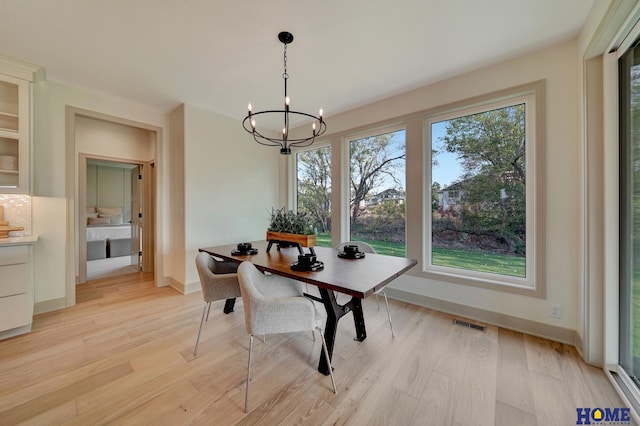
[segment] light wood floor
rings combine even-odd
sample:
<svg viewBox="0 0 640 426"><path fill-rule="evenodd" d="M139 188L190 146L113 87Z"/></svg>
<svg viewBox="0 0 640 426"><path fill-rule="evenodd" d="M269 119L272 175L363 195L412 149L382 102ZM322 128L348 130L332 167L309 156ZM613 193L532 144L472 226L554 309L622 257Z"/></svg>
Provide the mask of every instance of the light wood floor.
<svg viewBox="0 0 640 426"><path fill-rule="evenodd" d="M486 333L454 325L449 315L389 300L397 337L391 338L383 305L378 312L374 298L364 301L368 338L362 343L355 341L351 316L342 319L333 359L339 394L332 393L330 379L316 372L321 341L313 342L310 333L267 337L266 345L256 338L250 414L243 413L248 341L245 331L241 299L231 315L222 314L223 301L214 304L203 333L197 358L192 355L203 304L200 293L183 296L170 288L155 288L150 274L134 274L94 281L78 287L76 307L35 317L32 333L0 342L0 425L49 424L95 425L101 424L204 425L248 424L401 425L576 425L576 407L618 407L623 405L601 370L585 365L572 347L490 326Z"/></svg>

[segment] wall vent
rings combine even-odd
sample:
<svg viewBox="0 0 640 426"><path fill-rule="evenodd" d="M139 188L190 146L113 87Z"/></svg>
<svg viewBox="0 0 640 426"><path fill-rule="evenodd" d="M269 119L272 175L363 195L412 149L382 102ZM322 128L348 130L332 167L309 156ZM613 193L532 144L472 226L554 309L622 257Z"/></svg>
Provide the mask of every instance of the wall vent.
<svg viewBox="0 0 640 426"><path fill-rule="evenodd" d="M485 332L486 330L486 326L481 325L468 322L468 321L458 319L454 319L453 322L456 325L469 328L480 331Z"/></svg>

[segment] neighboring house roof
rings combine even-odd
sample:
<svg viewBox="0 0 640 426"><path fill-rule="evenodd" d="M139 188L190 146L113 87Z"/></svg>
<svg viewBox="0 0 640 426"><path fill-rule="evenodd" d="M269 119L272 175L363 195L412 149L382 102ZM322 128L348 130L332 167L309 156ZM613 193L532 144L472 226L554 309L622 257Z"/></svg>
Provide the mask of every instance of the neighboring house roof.
<svg viewBox="0 0 640 426"><path fill-rule="evenodd" d="M404 200L406 196L406 192L391 188L390 188L372 196L367 203L368 205L377 204L386 200Z"/></svg>

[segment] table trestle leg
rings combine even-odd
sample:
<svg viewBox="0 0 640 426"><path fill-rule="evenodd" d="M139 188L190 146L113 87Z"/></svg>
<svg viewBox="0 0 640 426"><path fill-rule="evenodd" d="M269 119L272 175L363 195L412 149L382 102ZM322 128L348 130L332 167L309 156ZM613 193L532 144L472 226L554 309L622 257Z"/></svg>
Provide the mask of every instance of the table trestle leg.
<svg viewBox="0 0 640 426"><path fill-rule="evenodd" d="M337 303L334 291L323 288L319 288L320 294L327 313L327 321L325 327L324 333L329 359L332 359L333 350L337 329L339 319L353 310L356 335L356 340L361 341L366 340L366 330L361 302L362 301L354 296L348 303L341 305ZM318 369L318 371L325 375L330 375L329 367L322 353L321 354Z"/></svg>

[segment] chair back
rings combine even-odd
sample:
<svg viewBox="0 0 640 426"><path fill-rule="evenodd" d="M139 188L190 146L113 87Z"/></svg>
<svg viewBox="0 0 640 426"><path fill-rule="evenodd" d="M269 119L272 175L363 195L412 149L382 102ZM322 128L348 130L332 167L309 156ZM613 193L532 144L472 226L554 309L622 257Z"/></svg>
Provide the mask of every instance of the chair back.
<svg viewBox="0 0 640 426"><path fill-rule="evenodd" d="M237 270L237 264L230 262L219 261L207 253L203 252L199 252L196 257L195 261L202 288L203 298L205 302L210 302L218 300L234 298L241 296L236 270Z"/></svg>
<svg viewBox="0 0 640 426"><path fill-rule="evenodd" d="M315 308L312 301L303 297L303 283L276 275L264 275L251 262L243 262L238 269L238 278L244 309L246 332L251 335L259 335L311 330L315 329ZM302 305L297 313L292 313L289 309L293 303Z"/></svg>
<svg viewBox="0 0 640 426"><path fill-rule="evenodd" d="M345 241L347 242L342 242L336 246L337 251L338 250L342 250L346 245L357 245L359 250L360 251L366 253L371 253L375 254L376 252L374 248L369 244L365 242L357 241Z"/></svg>

